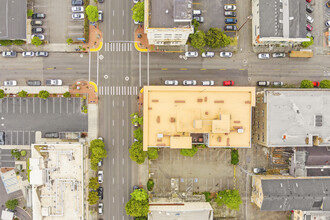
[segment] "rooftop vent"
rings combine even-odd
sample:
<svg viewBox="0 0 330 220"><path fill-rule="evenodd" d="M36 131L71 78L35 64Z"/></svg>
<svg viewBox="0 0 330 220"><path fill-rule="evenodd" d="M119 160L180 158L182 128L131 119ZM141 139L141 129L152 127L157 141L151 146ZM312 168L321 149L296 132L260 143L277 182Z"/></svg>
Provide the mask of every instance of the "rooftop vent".
<svg viewBox="0 0 330 220"><path fill-rule="evenodd" d="M168 14L169 12L168 8L167 10L166 8L165 13Z"/></svg>
<svg viewBox="0 0 330 220"><path fill-rule="evenodd" d="M315 126L317 127L321 127L322 125L322 115L316 115L315 118Z"/></svg>

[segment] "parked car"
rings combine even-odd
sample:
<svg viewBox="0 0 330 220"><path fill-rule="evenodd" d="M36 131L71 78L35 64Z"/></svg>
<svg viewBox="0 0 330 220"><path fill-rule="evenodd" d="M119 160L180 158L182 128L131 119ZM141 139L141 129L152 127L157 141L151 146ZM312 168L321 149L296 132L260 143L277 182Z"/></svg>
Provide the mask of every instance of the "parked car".
<svg viewBox="0 0 330 220"><path fill-rule="evenodd" d="M237 29L236 25L226 25L224 28L225 31L236 31Z"/></svg>
<svg viewBox="0 0 330 220"><path fill-rule="evenodd" d="M32 52L27 51L25 52L23 52L22 55L24 57L34 57L35 53L31 51Z"/></svg>
<svg viewBox="0 0 330 220"><path fill-rule="evenodd" d="M62 84L62 80L60 79L47 79L46 81L46 85L49 86L61 86Z"/></svg>
<svg viewBox="0 0 330 220"><path fill-rule="evenodd" d="M0 145L5 145L5 132L0 131Z"/></svg>
<svg viewBox="0 0 330 220"><path fill-rule="evenodd" d="M98 20L99 22L103 22L103 11L98 11Z"/></svg>
<svg viewBox="0 0 330 220"><path fill-rule="evenodd" d="M3 51L2 54L3 57L9 57L9 58L13 57L17 57L17 55L16 51Z"/></svg>
<svg viewBox="0 0 330 220"><path fill-rule="evenodd" d="M72 19L77 20L85 19L84 18L84 13L73 13L72 15Z"/></svg>
<svg viewBox="0 0 330 220"><path fill-rule="evenodd" d="M103 3L105 1L103 0L98 0L99 3Z"/></svg>
<svg viewBox="0 0 330 220"><path fill-rule="evenodd" d="M45 14L43 13L35 13L33 14L32 15L32 19L44 19L45 18Z"/></svg>
<svg viewBox="0 0 330 220"><path fill-rule="evenodd" d="M197 84L196 80L184 80L183 83L183 85L188 86L193 86L197 85Z"/></svg>
<svg viewBox="0 0 330 220"><path fill-rule="evenodd" d="M139 0L133 0L134 5L135 4L139 2Z"/></svg>
<svg viewBox="0 0 330 220"><path fill-rule="evenodd" d="M326 4L326 7L329 8L330 8L330 2L329 0Z"/></svg>
<svg viewBox="0 0 330 220"><path fill-rule="evenodd" d="M204 22L204 17L200 16L194 16L193 19L195 19L197 22L202 23Z"/></svg>
<svg viewBox="0 0 330 220"><path fill-rule="evenodd" d="M39 57L48 57L48 52L42 51L38 51L37 53L36 51L36 56Z"/></svg>
<svg viewBox="0 0 330 220"><path fill-rule="evenodd" d="M103 215L103 203L99 203L98 206L98 213L99 215Z"/></svg>
<svg viewBox="0 0 330 220"><path fill-rule="evenodd" d="M285 53L281 53L277 52L278 53L272 53L272 57L275 58L284 58L286 56Z"/></svg>
<svg viewBox="0 0 330 220"><path fill-rule="evenodd" d="M220 52L220 57L224 58L228 58L232 57L232 52Z"/></svg>
<svg viewBox="0 0 330 220"><path fill-rule="evenodd" d="M254 174L258 174L266 172L266 168L253 168L253 172Z"/></svg>
<svg viewBox="0 0 330 220"><path fill-rule="evenodd" d="M269 86L270 84L270 82L268 81L257 81L257 86Z"/></svg>
<svg viewBox="0 0 330 220"><path fill-rule="evenodd" d="M230 18L226 18L228 19L225 19L225 24L236 24L237 23L237 19Z"/></svg>
<svg viewBox="0 0 330 220"><path fill-rule="evenodd" d="M236 5L224 5L224 10L227 11L235 11L236 9Z"/></svg>
<svg viewBox="0 0 330 220"><path fill-rule="evenodd" d="M99 187L97 191L98 191L99 200L103 200L103 187Z"/></svg>
<svg viewBox="0 0 330 220"><path fill-rule="evenodd" d="M44 136L46 138L59 138L59 133L57 132L46 132Z"/></svg>
<svg viewBox="0 0 330 220"><path fill-rule="evenodd" d="M101 171L98 171L98 181L99 183L103 183L103 171L99 170Z"/></svg>
<svg viewBox="0 0 330 220"><path fill-rule="evenodd" d="M72 0L72 6L83 6L84 4L83 0Z"/></svg>
<svg viewBox="0 0 330 220"><path fill-rule="evenodd" d="M275 81L271 83L273 86L282 86L285 84L283 82L279 81Z"/></svg>
<svg viewBox="0 0 330 220"><path fill-rule="evenodd" d="M215 53L213 52L203 52L202 55L203 58L210 58L215 56Z"/></svg>
<svg viewBox="0 0 330 220"><path fill-rule="evenodd" d="M98 163L98 167L101 167L103 164L103 160L101 159Z"/></svg>
<svg viewBox="0 0 330 220"><path fill-rule="evenodd" d="M315 81L313 81L313 86L315 87L319 87L320 83L321 82Z"/></svg>
<svg viewBox="0 0 330 220"><path fill-rule="evenodd" d="M133 191L134 191L140 188L138 185L134 185L133 187Z"/></svg>
<svg viewBox="0 0 330 220"><path fill-rule="evenodd" d="M102 141L103 142L104 142L104 138L100 136L97 138Z"/></svg>
<svg viewBox="0 0 330 220"><path fill-rule="evenodd" d="M223 81L223 86L233 86L234 85L234 81L232 80L226 80L228 81Z"/></svg>
<svg viewBox="0 0 330 220"><path fill-rule="evenodd" d="M236 12L232 11L225 11L224 14L225 17L236 17Z"/></svg>
<svg viewBox="0 0 330 220"><path fill-rule="evenodd" d="M41 86L41 81L39 80L28 80L27 83L28 86Z"/></svg>
<svg viewBox="0 0 330 220"><path fill-rule="evenodd" d="M258 55L258 59L269 59L270 58L270 54L268 53L259 53Z"/></svg>
<svg viewBox="0 0 330 220"><path fill-rule="evenodd" d="M169 85L176 86L178 85L178 81L176 80L165 80L165 85Z"/></svg>
<svg viewBox="0 0 330 220"><path fill-rule="evenodd" d="M192 12L193 16L200 16L202 14L201 10L193 10L193 14Z"/></svg>
<svg viewBox="0 0 330 220"><path fill-rule="evenodd" d="M191 52L187 51L189 52L185 52L185 56L188 57L198 57L198 52L194 51Z"/></svg>
<svg viewBox="0 0 330 220"><path fill-rule="evenodd" d="M306 11L310 13L312 13L314 9L308 4L306 4Z"/></svg>
<svg viewBox="0 0 330 220"><path fill-rule="evenodd" d="M79 12L84 12L84 7L82 6L73 6L72 8L72 12L76 13Z"/></svg>
<svg viewBox="0 0 330 220"><path fill-rule="evenodd" d="M330 27L330 20L329 20L325 22L325 26L328 27Z"/></svg>
<svg viewBox="0 0 330 220"><path fill-rule="evenodd" d="M202 81L202 85L205 86L213 86L214 85L214 81L212 80L208 80L206 81Z"/></svg>
<svg viewBox="0 0 330 220"><path fill-rule="evenodd" d="M38 37L40 40L44 40L45 38L46 37L42 34L34 34L30 37L33 39L34 37Z"/></svg>
<svg viewBox="0 0 330 220"><path fill-rule="evenodd" d="M44 33L44 29L42 27L38 27L36 28L32 28L32 33L35 34L40 33Z"/></svg>
<svg viewBox="0 0 330 220"><path fill-rule="evenodd" d="M306 27L307 31L312 31L313 29L313 27L309 24L307 24Z"/></svg>
<svg viewBox="0 0 330 220"><path fill-rule="evenodd" d="M43 25L43 21L39 20L32 20L31 23L32 26L42 26Z"/></svg>
<svg viewBox="0 0 330 220"><path fill-rule="evenodd" d="M311 24L314 22L314 19L310 16L306 14L306 21Z"/></svg>
<svg viewBox="0 0 330 220"><path fill-rule="evenodd" d="M4 86L16 86L17 85L17 81L15 80L8 80L4 81L3 85L4 83Z"/></svg>

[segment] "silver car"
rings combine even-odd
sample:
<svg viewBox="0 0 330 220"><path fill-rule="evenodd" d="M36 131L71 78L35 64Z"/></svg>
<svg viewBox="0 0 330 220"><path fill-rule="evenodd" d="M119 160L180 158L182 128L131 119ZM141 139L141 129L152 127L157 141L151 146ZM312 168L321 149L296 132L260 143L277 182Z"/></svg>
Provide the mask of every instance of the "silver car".
<svg viewBox="0 0 330 220"><path fill-rule="evenodd" d="M25 51L27 52L23 52L22 55L24 57L34 57L35 53L31 51L32 52Z"/></svg>
<svg viewBox="0 0 330 220"><path fill-rule="evenodd" d="M224 10L227 11L235 11L236 9L236 5L224 5Z"/></svg>
<svg viewBox="0 0 330 220"><path fill-rule="evenodd" d="M98 213L99 215L103 215L103 203L99 203L98 208Z"/></svg>
<svg viewBox="0 0 330 220"><path fill-rule="evenodd" d="M12 58L13 57L17 57L17 53L14 51L3 51L2 54L3 57L8 57Z"/></svg>
<svg viewBox="0 0 330 220"><path fill-rule="evenodd" d="M15 80L6 80L8 81L4 81L4 86L16 86L17 85L17 81Z"/></svg>
<svg viewBox="0 0 330 220"><path fill-rule="evenodd" d="M211 58L215 56L215 53L213 52L203 52L202 55L203 58Z"/></svg>
<svg viewBox="0 0 330 220"><path fill-rule="evenodd" d="M35 34L31 36L33 40L34 37L38 37L40 40L44 40L45 38L46 37L42 34Z"/></svg>
<svg viewBox="0 0 330 220"><path fill-rule="evenodd" d="M174 86L178 85L178 81L176 80L165 80L165 85L169 85Z"/></svg>
<svg viewBox="0 0 330 220"><path fill-rule="evenodd" d="M75 13L80 12L84 12L84 7L80 6L75 6L73 7L72 8L72 12L77 12Z"/></svg>
<svg viewBox="0 0 330 220"><path fill-rule="evenodd" d="M184 80L183 83L183 85L189 86L193 86L197 85L197 84L196 80Z"/></svg>
<svg viewBox="0 0 330 220"><path fill-rule="evenodd" d="M270 58L270 54L268 53L261 53L259 54L258 55L258 59L269 59Z"/></svg>
<svg viewBox="0 0 330 220"><path fill-rule="evenodd" d="M98 183L103 183L103 171L98 171Z"/></svg>
<svg viewBox="0 0 330 220"><path fill-rule="evenodd" d="M191 52L187 51L189 52L185 52L185 56L188 57L198 57L198 52L195 51Z"/></svg>
<svg viewBox="0 0 330 220"><path fill-rule="evenodd" d="M278 53L272 53L272 57L275 58L284 58L285 57L285 53L281 53L277 52Z"/></svg>
<svg viewBox="0 0 330 220"><path fill-rule="evenodd" d="M208 80L206 81L202 81L202 85L205 86L213 86L214 85L214 81L212 80Z"/></svg>
<svg viewBox="0 0 330 220"><path fill-rule="evenodd" d="M279 81L275 81L271 83L273 86L282 86L285 84L283 82Z"/></svg>
<svg viewBox="0 0 330 220"><path fill-rule="evenodd" d="M85 19L84 18L84 13L73 13L72 15L72 19L77 20Z"/></svg>
<svg viewBox="0 0 330 220"><path fill-rule="evenodd" d="M228 58L232 57L232 52L220 52L220 57L224 58Z"/></svg>

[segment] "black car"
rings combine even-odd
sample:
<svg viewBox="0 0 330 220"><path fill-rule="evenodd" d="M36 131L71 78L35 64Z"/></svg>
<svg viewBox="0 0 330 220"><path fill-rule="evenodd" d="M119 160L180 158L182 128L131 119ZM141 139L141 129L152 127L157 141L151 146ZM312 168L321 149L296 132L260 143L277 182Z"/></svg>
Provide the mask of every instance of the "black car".
<svg viewBox="0 0 330 220"><path fill-rule="evenodd" d="M57 132L46 132L44 137L47 138L59 138L59 133Z"/></svg>
<svg viewBox="0 0 330 220"><path fill-rule="evenodd" d="M44 19L45 18L45 14L41 13L36 13L32 15L32 19Z"/></svg>
<svg viewBox="0 0 330 220"><path fill-rule="evenodd" d="M27 83L28 86L41 86L41 81L39 80L28 80Z"/></svg>
<svg viewBox="0 0 330 220"><path fill-rule="evenodd" d="M0 145L5 145L5 133L1 131L0 134Z"/></svg>
<svg viewBox="0 0 330 220"><path fill-rule="evenodd" d="M83 0L72 0L72 6L83 6L84 4Z"/></svg>
<svg viewBox="0 0 330 220"><path fill-rule="evenodd" d="M32 33L35 34L40 33L44 33L44 29L42 27L38 27L36 28L32 28Z"/></svg>
<svg viewBox="0 0 330 220"><path fill-rule="evenodd" d="M103 200L103 187L100 187L99 186L98 191L99 200Z"/></svg>
<svg viewBox="0 0 330 220"><path fill-rule="evenodd" d="M310 13L312 13L314 9L309 5L307 3L306 7L306 11Z"/></svg>

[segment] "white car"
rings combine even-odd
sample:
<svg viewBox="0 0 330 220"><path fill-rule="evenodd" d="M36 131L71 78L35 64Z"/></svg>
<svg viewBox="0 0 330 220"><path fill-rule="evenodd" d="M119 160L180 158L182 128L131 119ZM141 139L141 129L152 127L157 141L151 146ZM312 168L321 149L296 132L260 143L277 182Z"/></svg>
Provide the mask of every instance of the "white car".
<svg viewBox="0 0 330 220"><path fill-rule="evenodd" d="M34 57L35 53L34 55L34 52L23 52L22 55L24 57Z"/></svg>
<svg viewBox="0 0 330 220"><path fill-rule="evenodd" d="M8 81L4 81L4 86L16 86L17 85L17 81L15 80L6 80Z"/></svg>
<svg viewBox="0 0 330 220"><path fill-rule="evenodd" d="M188 57L198 57L198 52L194 51L195 52L191 52L187 51L189 52L185 52L185 56Z"/></svg>
<svg viewBox="0 0 330 220"><path fill-rule="evenodd" d="M32 38L32 39L36 36L37 37L41 40L44 40L45 38L46 37L42 34L35 34L31 36Z"/></svg>
<svg viewBox="0 0 330 220"><path fill-rule="evenodd" d="M215 56L215 53L213 52L203 52L202 55L203 58L211 58Z"/></svg>
<svg viewBox="0 0 330 220"><path fill-rule="evenodd" d="M227 11L235 11L236 9L236 5L224 5L224 10Z"/></svg>
<svg viewBox="0 0 330 220"><path fill-rule="evenodd" d="M270 54L268 53L260 53L259 55L258 53L258 58L261 59L269 59L270 58Z"/></svg>
<svg viewBox="0 0 330 220"><path fill-rule="evenodd" d="M232 52L220 52L220 57L224 58L228 58L232 57Z"/></svg>
<svg viewBox="0 0 330 220"><path fill-rule="evenodd" d="M85 19L84 18L84 13L75 13L73 14L72 15L72 19L77 20Z"/></svg>
<svg viewBox="0 0 330 220"><path fill-rule="evenodd" d="M184 80L183 83L183 85L190 86L190 85L193 86L197 85L197 84L196 80Z"/></svg>
<svg viewBox="0 0 330 220"><path fill-rule="evenodd" d="M176 80L165 80L165 85L170 85L174 86L178 85L178 81Z"/></svg>
<svg viewBox="0 0 330 220"><path fill-rule="evenodd" d="M306 14L306 19L308 23L312 24L314 21L314 19L310 16Z"/></svg>
<svg viewBox="0 0 330 220"><path fill-rule="evenodd" d="M103 215L103 203L99 203L98 208L98 213L99 215Z"/></svg>
<svg viewBox="0 0 330 220"><path fill-rule="evenodd" d="M84 7L80 6L75 6L73 7L72 8L72 12L77 12L75 13L80 12L84 12Z"/></svg>
<svg viewBox="0 0 330 220"><path fill-rule="evenodd" d="M139 0L133 0L134 5L135 4L139 2Z"/></svg>
<svg viewBox="0 0 330 220"><path fill-rule="evenodd" d="M49 86L61 86L63 82L62 81L61 79L47 79L46 81L46 85Z"/></svg>
<svg viewBox="0 0 330 220"><path fill-rule="evenodd" d="M99 183L103 183L103 171L98 171L98 181Z"/></svg>
<svg viewBox="0 0 330 220"><path fill-rule="evenodd" d="M213 86L214 85L214 81L212 80L208 80L206 81L202 81L202 85L205 86Z"/></svg>

